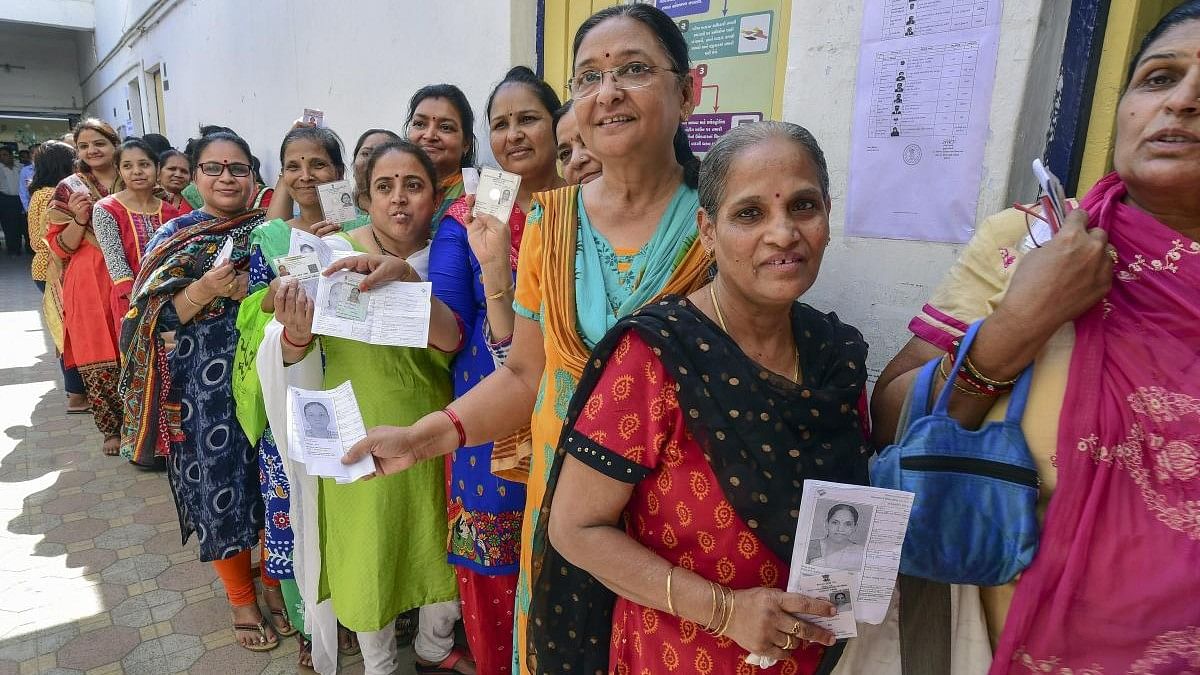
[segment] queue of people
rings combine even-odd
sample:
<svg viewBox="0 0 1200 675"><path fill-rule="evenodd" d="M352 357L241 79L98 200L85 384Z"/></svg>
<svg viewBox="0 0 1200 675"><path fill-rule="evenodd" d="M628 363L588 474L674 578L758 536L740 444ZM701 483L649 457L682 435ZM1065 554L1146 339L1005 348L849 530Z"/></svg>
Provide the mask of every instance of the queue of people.
<svg viewBox="0 0 1200 675"><path fill-rule="evenodd" d="M225 586L238 645L264 652L295 635L301 668L337 673L340 657L360 651L367 674L397 670L399 624L412 620L418 673L880 673L1186 673L1200 655L1197 504L1200 500L1200 305L1200 1L1188 0L1149 31L1135 56L1118 112L1113 172L1081 197L1057 235L1038 239L1035 209L1011 209L986 220L910 328L914 335L867 394L867 342L857 328L800 300L817 279L830 236L831 178L819 140L796 123L764 122L735 128L698 160L682 128L694 104L687 43L674 21L650 4L618 5L590 16L576 33L569 102L524 66L506 72L482 106L488 138L474 138L475 111L458 86L434 83L415 92L402 128L362 131L349 156L336 132L299 121L281 137L279 179L268 188L248 144L227 127L209 126L180 153L153 139L119 139L104 122L84 120L67 143L46 142L36 156L29 228L47 321L62 357L69 406L92 412L108 453L146 470L166 469L185 544L193 535ZM887 621L840 642L813 618L833 616L837 599L787 592L803 482L812 479L868 485L873 453L904 433L916 374L933 360L955 361L967 328L982 321L962 375L942 375L956 423L971 430L1003 416L1017 375L1036 366L1022 427L1040 476L1039 553L1016 581L1000 587L940 587L956 617L923 643L897 607L918 595L895 594ZM374 345L313 333L314 301L276 265L296 229L317 236L339 255L327 270L364 273L363 291L394 281L430 281L434 293L425 348ZM351 382L368 432L343 461L372 457L375 474L351 484L310 476L289 452L287 388L330 389ZM501 168L522 178L508 222L475 211L462 177L484 139ZM858 509L833 503L806 557L855 568L864 557ZM324 220L316 186L353 176L358 219L341 225ZM257 550L263 612L253 573ZM213 265L227 239L233 254Z"/></svg>

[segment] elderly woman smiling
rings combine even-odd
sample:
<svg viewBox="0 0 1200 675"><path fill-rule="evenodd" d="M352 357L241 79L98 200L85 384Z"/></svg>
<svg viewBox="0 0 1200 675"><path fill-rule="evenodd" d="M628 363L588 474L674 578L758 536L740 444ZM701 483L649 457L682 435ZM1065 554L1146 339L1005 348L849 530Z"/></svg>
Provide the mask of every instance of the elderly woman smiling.
<svg viewBox="0 0 1200 675"><path fill-rule="evenodd" d="M1146 37L1131 65L1130 80L1118 106L1114 171L1091 189L1054 239L1027 232L1024 215L1011 209L986 221L922 313L909 324L916 336L882 373L874 394L881 441L891 435L916 369L934 358L947 358L969 323L984 321L969 356L975 370L1000 383L1034 364L1032 387L1022 427L1040 473L1044 518L1038 555L1014 585L985 589L983 600L997 650L991 674L1039 672L1172 673L1194 668L1200 653L1200 579L1194 562L1200 558L1200 378L1200 73L1200 2L1190 0L1168 14ZM1007 401L972 390L969 382L955 382L950 413L968 427L1003 417Z"/></svg>
<svg viewBox="0 0 1200 675"><path fill-rule="evenodd" d="M864 484L867 450L857 405L864 391L866 346L858 330L795 300L815 282L829 237L828 177L823 155L813 136L797 125L773 122L736 128L714 145L701 166L699 229L704 247L713 251L719 272L710 284L686 297L668 296L616 324L596 347L569 410L547 494L548 513L534 541L535 552L546 550L546 562L534 582L530 650L538 672L668 672L695 667L697 672L733 672L750 652L784 662L767 672L814 673L825 659L836 660L832 634L794 615L833 615L829 602L785 592L803 480L818 479Z"/></svg>

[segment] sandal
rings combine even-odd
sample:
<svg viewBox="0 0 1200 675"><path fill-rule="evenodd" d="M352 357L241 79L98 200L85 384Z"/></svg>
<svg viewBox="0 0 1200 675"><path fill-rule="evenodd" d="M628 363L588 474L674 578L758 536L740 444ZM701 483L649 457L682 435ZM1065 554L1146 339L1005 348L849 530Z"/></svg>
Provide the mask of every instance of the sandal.
<svg viewBox="0 0 1200 675"><path fill-rule="evenodd" d="M312 657L312 641L305 638L300 632L295 635L299 644L298 661L298 670L314 671Z"/></svg>
<svg viewBox="0 0 1200 675"><path fill-rule="evenodd" d="M268 639L266 622L261 621L256 624L246 624L234 623L233 628L235 640L242 647L253 652L263 652L270 651L278 647L279 644L278 639L272 641ZM248 632L257 632L263 642L256 644L244 644L238 638L237 631Z"/></svg>
<svg viewBox="0 0 1200 675"><path fill-rule="evenodd" d="M345 627L338 622L338 653L344 656L351 656L359 654L361 649L357 640L356 634Z"/></svg>
<svg viewBox="0 0 1200 675"><path fill-rule="evenodd" d="M278 636L286 638L297 634L298 630L292 625L285 608L272 608L269 602L267 603L270 615L281 620L271 619L272 627ZM268 592L272 592L278 595L279 598L283 599L283 594L279 587L263 585L264 595ZM281 627L281 621L283 626L287 628Z"/></svg>
<svg viewBox="0 0 1200 675"><path fill-rule="evenodd" d="M461 671L454 667L461 662L474 663L470 656L455 646L448 656L439 663L435 664L424 664L419 660L415 661L415 671L420 674L437 675L461 675L468 671Z"/></svg>

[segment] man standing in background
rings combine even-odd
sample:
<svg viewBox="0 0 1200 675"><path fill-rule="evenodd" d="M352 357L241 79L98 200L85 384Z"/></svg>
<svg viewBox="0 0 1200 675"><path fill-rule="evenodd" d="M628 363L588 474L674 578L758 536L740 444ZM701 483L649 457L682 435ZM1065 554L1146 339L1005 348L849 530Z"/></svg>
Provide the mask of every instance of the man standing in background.
<svg viewBox="0 0 1200 675"><path fill-rule="evenodd" d="M20 191L20 172L15 163L12 149L6 146L0 148L0 225L4 232L7 252L11 256L20 255L24 249L22 242L27 238L24 214L19 195Z"/></svg>
<svg viewBox="0 0 1200 675"><path fill-rule="evenodd" d="M18 155L20 164L19 173L19 195L22 205L23 211L28 212L30 197L30 192L29 188L31 184L34 172L34 161L40 144L33 144L28 150L20 151Z"/></svg>

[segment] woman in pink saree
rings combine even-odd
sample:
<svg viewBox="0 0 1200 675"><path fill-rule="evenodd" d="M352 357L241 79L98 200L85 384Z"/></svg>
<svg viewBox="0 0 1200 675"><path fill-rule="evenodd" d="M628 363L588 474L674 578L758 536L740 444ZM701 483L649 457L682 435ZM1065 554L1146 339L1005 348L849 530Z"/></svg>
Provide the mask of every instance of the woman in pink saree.
<svg viewBox="0 0 1200 675"><path fill-rule="evenodd" d="M980 589L995 653L990 675L1039 673L1099 675L1197 672L1200 665L1200 361L1200 0L1189 0L1167 15L1145 38L1131 66L1130 79L1118 108L1113 172L1093 187L1054 237L1015 208L986 220L925 308L909 325L915 336L882 373L872 401L878 442L888 442L919 366L952 350L970 323L985 319L969 357L977 373L1002 383L1034 364L1033 388L1022 426L1041 476L1042 533L1036 559L1012 585ZM966 427L1002 417L1007 399L957 382L950 411Z"/></svg>

